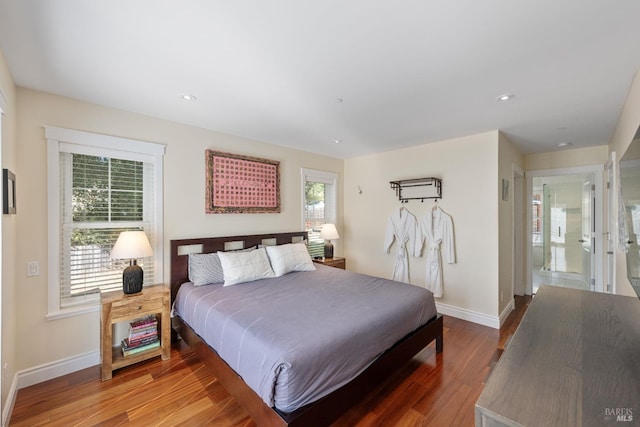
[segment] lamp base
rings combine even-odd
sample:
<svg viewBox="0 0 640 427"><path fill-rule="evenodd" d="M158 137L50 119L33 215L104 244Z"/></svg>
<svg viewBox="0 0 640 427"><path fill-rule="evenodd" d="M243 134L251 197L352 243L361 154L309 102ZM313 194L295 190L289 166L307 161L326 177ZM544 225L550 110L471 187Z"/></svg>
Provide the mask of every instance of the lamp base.
<svg viewBox="0 0 640 427"><path fill-rule="evenodd" d="M132 294L141 292L143 287L143 271L141 267L137 265L135 261L123 271L123 292L126 294Z"/></svg>
<svg viewBox="0 0 640 427"><path fill-rule="evenodd" d="M330 240L326 240L324 246L324 257L327 258L333 258L334 248Z"/></svg>

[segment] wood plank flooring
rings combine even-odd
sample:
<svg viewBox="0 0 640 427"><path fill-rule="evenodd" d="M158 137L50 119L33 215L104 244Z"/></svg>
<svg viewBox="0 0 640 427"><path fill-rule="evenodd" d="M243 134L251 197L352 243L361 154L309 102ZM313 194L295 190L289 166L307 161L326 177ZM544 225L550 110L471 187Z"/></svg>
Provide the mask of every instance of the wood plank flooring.
<svg viewBox="0 0 640 427"><path fill-rule="evenodd" d="M173 345L170 360L164 361L158 358L116 371L112 380L101 382L99 365L39 384L19 390L9 426L205 426L253 426L257 425L231 397L193 352L184 344L180 342ZM502 353L505 343L516 329L531 298L516 297L516 308L500 331L450 317L444 316L444 353L436 355L433 342L384 383L372 390L364 399L335 422L332 426L472 426L474 422L474 405L490 372Z"/></svg>

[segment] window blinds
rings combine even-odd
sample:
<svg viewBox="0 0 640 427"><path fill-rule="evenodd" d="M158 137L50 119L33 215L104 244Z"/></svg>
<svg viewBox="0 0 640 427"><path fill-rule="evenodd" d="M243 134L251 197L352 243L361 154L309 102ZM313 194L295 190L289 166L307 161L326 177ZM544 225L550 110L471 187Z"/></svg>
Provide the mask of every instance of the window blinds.
<svg viewBox="0 0 640 427"><path fill-rule="evenodd" d="M145 230L154 247L154 216L151 211L155 201L154 187L154 164L139 156L127 159L122 154L108 150L75 150L70 146L60 152L60 204L61 212L60 245L60 306L65 307L85 302L98 297L99 293L122 288L122 272L130 260L112 260L109 255L121 231L128 230ZM155 275L153 257L138 260L144 272L144 285L153 284Z"/></svg>

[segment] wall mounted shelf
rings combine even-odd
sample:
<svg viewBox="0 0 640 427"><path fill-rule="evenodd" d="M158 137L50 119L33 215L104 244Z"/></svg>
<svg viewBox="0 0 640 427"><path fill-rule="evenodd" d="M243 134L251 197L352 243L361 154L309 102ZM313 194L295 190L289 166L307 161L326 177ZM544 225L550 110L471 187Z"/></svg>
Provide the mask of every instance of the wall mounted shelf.
<svg viewBox="0 0 640 427"><path fill-rule="evenodd" d="M422 202L426 199L442 199L442 182L441 178L427 177L425 178L408 179L395 181L390 181L391 189L395 190L397 196L402 203L406 203L410 200L421 200Z"/></svg>

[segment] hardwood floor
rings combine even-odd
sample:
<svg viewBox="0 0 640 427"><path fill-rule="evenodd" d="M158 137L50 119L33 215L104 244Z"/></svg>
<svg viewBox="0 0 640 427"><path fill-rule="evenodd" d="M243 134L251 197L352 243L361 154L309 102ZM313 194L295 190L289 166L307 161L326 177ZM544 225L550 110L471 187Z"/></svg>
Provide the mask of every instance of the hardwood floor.
<svg viewBox="0 0 640 427"><path fill-rule="evenodd" d="M252 426L257 425L233 399L187 346L181 342L173 345L170 360L164 361L158 358L116 371L111 381L101 381L100 368L96 366L19 390L10 422L10 426L89 426L152 425L173 426L177 425ZM385 382L373 390L359 403L335 422L334 426L471 426L474 422L474 405L482 390L484 382L503 351L505 343L518 326L531 298L516 297L516 308L500 331L450 317L444 316L444 353L435 355L435 342L431 344Z"/></svg>

